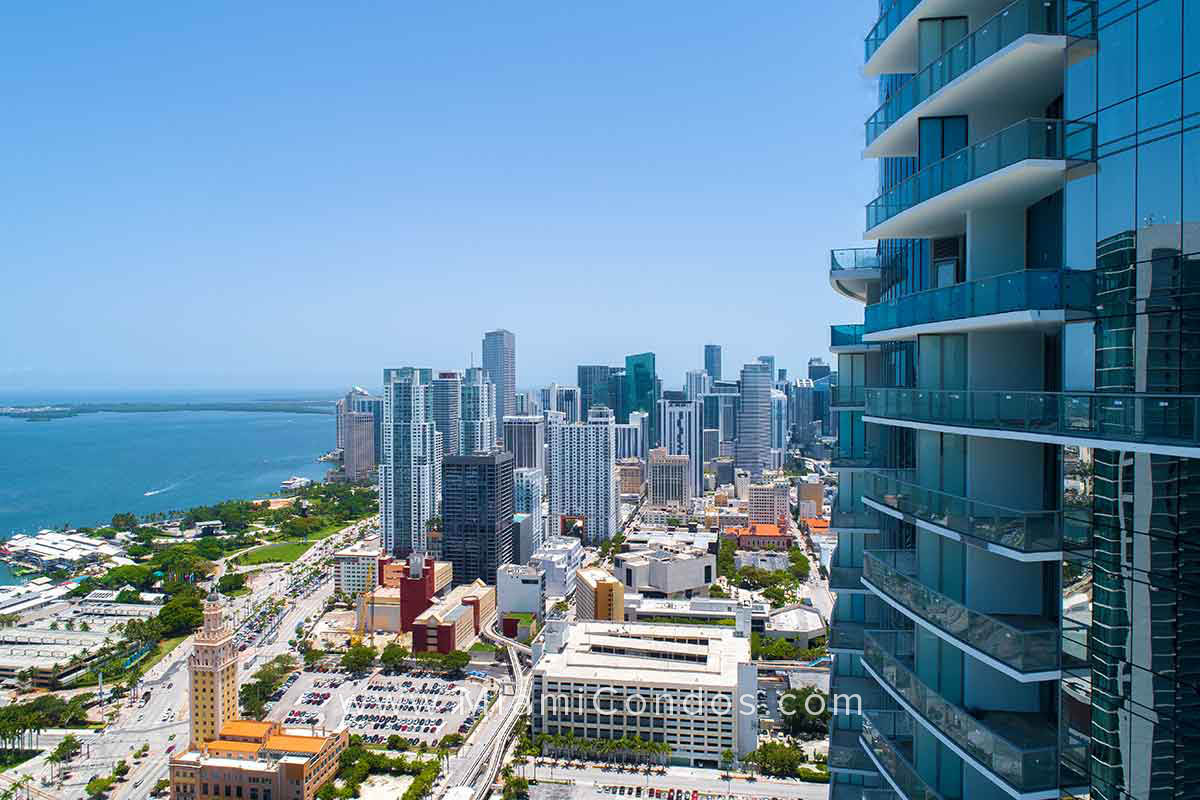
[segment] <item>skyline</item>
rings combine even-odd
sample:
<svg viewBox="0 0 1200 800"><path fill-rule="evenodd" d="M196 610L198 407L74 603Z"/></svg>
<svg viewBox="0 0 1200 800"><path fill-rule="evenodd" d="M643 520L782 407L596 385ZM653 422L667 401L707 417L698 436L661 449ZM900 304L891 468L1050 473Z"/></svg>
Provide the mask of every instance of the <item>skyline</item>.
<svg viewBox="0 0 1200 800"><path fill-rule="evenodd" d="M466 366L485 330L502 327L517 333L519 387L570 381L577 363L618 363L628 353L655 351L663 378L673 383L701 364L703 343L721 342L729 370L768 350L792 370L827 351L828 325L854 319L853 303L829 298L828 250L859 243L874 168L859 157L860 120L876 105L873 86L858 74L859 52L843 43L863 35L875 8L865 0L835 8L773 5L750 17L741 10L671 5L539 9L522 14L490 7L398 10L351 6L337 12L282 7L26 9L12 15L4 61L10 121L0 138L13 157L5 179L16 203L6 225L9 312L1 323L0 392L108 388L330 388L374 381L388 362Z"/></svg>

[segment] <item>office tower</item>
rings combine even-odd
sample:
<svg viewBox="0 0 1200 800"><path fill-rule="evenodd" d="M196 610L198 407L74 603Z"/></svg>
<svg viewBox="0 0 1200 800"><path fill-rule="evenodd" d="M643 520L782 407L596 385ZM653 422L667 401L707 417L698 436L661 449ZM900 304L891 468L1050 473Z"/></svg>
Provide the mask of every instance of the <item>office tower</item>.
<svg viewBox="0 0 1200 800"><path fill-rule="evenodd" d="M767 364L770 379L773 386L776 379L775 356L771 355L760 355L757 359L759 363Z"/></svg>
<svg viewBox="0 0 1200 800"><path fill-rule="evenodd" d="M590 409L587 422L570 424L553 421L547 427L550 460L550 528L555 535L582 525L587 542L597 544L610 538L617 530L619 509L617 487L614 474L615 456L615 424L610 409L596 406Z"/></svg>
<svg viewBox="0 0 1200 800"><path fill-rule="evenodd" d="M383 369L383 385L386 386L398 380L406 379L411 380L416 383L427 385L431 384L433 372L432 368L422 368L407 366L408 367L390 368Z"/></svg>
<svg viewBox="0 0 1200 800"><path fill-rule="evenodd" d="M565 413L567 423L574 423L582 420L581 411L580 389L578 387L556 386L555 410Z"/></svg>
<svg viewBox="0 0 1200 800"><path fill-rule="evenodd" d="M585 419L589 409L594 405L602 405L611 409L615 409L615 404L610 394L610 380L611 368L604 365L579 365L577 369L577 381L580 393L580 417Z"/></svg>
<svg viewBox="0 0 1200 800"><path fill-rule="evenodd" d="M373 419L373 426L372 433L375 458L377 462L382 452L383 406L383 398L370 395L358 386L346 397L347 411L355 413L364 413L371 414Z"/></svg>
<svg viewBox="0 0 1200 800"><path fill-rule="evenodd" d="M709 393L710 385L710 379L708 373L702 370L693 370L686 373L685 386L685 399L691 401L700 401L702 396Z"/></svg>
<svg viewBox="0 0 1200 800"><path fill-rule="evenodd" d="M927 20L921 3L890 10L867 41L867 74L880 76L881 109L867 124L867 155L881 158L879 197L867 206L867 250L834 250L829 276L835 290L867 304L863 324L832 327L831 348L838 356L836 393L839 541L832 572L871 602L850 604L839 595L832 619L833 690L863 674L877 682L889 707L834 727L833 736L858 733L858 754L843 740L829 750L835 785L866 782L932 796L1076 797L1113 800L1200 796L1194 715L1197 644L1190 502L1197 477L1196 382L1188 363L1200 326L1178 297L1196 278L1198 138L1186 132L1195 12L1191 4L1161 0L1151 3L1040 3L996 8L946 2ZM1024 66L1020 75L1005 72L1004 103L987 86L1006 57ZM1055 54L1043 62L1029 54L1035 40Z"/></svg>
<svg viewBox="0 0 1200 800"><path fill-rule="evenodd" d="M442 438L427 415L429 386L418 382L420 375L397 375L385 388L384 405L384 443L379 470L379 497L383 547L388 553L403 557L414 551L426 552L428 542L427 527L429 520L436 515L440 489Z"/></svg>
<svg viewBox="0 0 1200 800"><path fill-rule="evenodd" d="M736 454L737 467L746 470L754 480L760 480L763 471L770 464L770 376L768 365L759 362L745 365L741 372L741 399L737 423Z"/></svg>
<svg viewBox="0 0 1200 800"><path fill-rule="evenodd" d="M689 460L688 479L686 490L689 498L703 494L702 417L702 403L692 401L676 401L663 399L659 401L658 407L660 439L660 446L665 448L669 454L687 456Z"/></svg>
<svg viewBox="0 0 1200 800"><path fill-rule="evenodd" d="M533 552L539 549L545 533L546 519L543 503L546 493L546 483L544 471L539 468L514 468L514 513L528 514L533 518L532 525L533 535L528 543L522 538L515 560L521 563L527 563Z"/></svg>
<svg viewBox="0 0 1200 800"><path fill-rule="evenodd" d="M477 452L485 452L495 449L498 440L495 415L496 397L496 387L490 380L485 370L478 368L470 368L466 372L461 388L461 399L460 450L462 454L471 454Z"/></svg>
<svg viewBox="0 0 1200 800"><path fill-rule="evenodd" d="M814 381L827 376L832 372L830 366L826 364L822 358L818 357L809 358L808 367L808 378Z"/></svg>
<svg viewBox="0 0 1200 800"><path fill-rule="evenodd" d="M671 506L686 507L692 497L690 467L690 459L685 455L671 455L664 446L650 450L647 464L649 493L648 500L651 506Z"/></svg>
<svg viewBox="0 0 1200 800"><path fill-rule="evenodd" d="M374 445L374 420L372 414L357 412L346 413L345 434L345 444L343 452L343 468L346 480L352 482L368 481L372 478L377 466Z"/></svg>
<svg viewBox="0 0 1200 800"><path fill-rule="evenodd" d="M337 449L344 449L345 443L345 416L347 409L345 398L338 398L335 402L335 412L336 446Z"/></svg>
<svg viewBox="0 0 1200 800"><path fill-rule="evenodd" d="M628 422L630 410L627 406L627 401L625 384L626 380L626 371L624 367L609 367L608 396L612 403L609 407L613 410L616 423L621 424Z"/></svg>
<svg viewBox="0 0 1200 800"><path fill-rule="evenodd" d="M520 392L515 397L514 416L527 416L539 414L541 410L540 404L531 392Z"/></svg>
<svg viewBox="0 0 1200 800"><path fill-rule="evenodd" d="M787 449L790 440L787 395L782 391L771 389L770 394L770 446L772 450L783 451Z"/></svg>
<svg viewBox="0 0 1200 800"><path fill-rule="evenodd" d="M786 384L788 380L788 370L785 368L779 368L777 371L777 377L776 384Z"/></svg>
<svg viewBox="0 0 1200 800"><path fill-rule="evenodd" d="M460 455L462 373L454 370L438 370L433 376L431 387L431 418L437 431L442 434L444 455Z"/></svg>
<svg viewBox="0 0 1200 800"><path fill-rule="evenodd" d="M643 412L634 412L629 415L628 423L616 426L617 448L617 459L636 458L645 459L649 449L649 415Z"/></svg>
<svg viewBox="0 0 1200 800"><path fill-rule="evenodd" d="M720 456L720 430L709 428L704 428L701 433L702 445L702 460L706 470L710 463Z"/></svg>
<svg viewBox="0 0 1200 800"><path fill-rule="evenodd" d="M504 448L514 456L514 468L531 468L545 472L545 458L544 453L546 422L542 416L509 416L504 418L504 428L503 432Z"/></svg>
<svg viewBox="0 0 1200 800"><path fill-rule="evenodd" d="M650 424L649 439L651 446L657 446L656 413L656 405L658 397L658 382L655 365L655 356L652 352L626 356L625 373L626 412L640 411L650 414Z"/></svg>
<svg viewBox="0 0 1200 800"><path fill-rule="evenodd" d="M704 370L709 376L711 380L718 381L722 379L722 349L720 345L712 344L706 344L704 347Z"/></svg>
<svg viewBox="0 0 1200 800"><path fill-rule="evenodd" d="M788 383L785 388L788 402L788 417L791 426L790 435L791 439L801 444L808 444L812 437L811 424L813 420L813 382L806 378L799 378Z"/></svg>
<svg viewBox="0 0 1200 800"><path fill-rule="evenodd" d="M218 739L226 723L238 717L238 653L235 647L234 632L224 621L219 596L214 593L209 595L203 606L203 625L195 635L192 651L188 658L190 702L190 734L189 749L198 750L207 742Z"/></svg>
<svg viewBox="0 0 1200 800"><path fill-rule="evenodd" d="M539 390L539 399L543 412L548 411L557 411L557 394L558 384L554 383L547 387L544 387Z"/></svg>
<svg viewBox="0 0 1200 800"><path fill-rule="evenodd" d="M515 335L503 328L485 333L482 345L482 356L483 366L495 388L495 405L493 433L501 431L503 417L513 415L515 411L516 373Z"/></svg>
<svg viewBox="0 0 1200 800"><path fill-rule="evenodd" d="M512 454L502 450L447 457L443 466L442 557L453 565L453 581L457 585L480 580L494 585L498 566L514 561L513 521L514 509L514 479Z"/></svg>

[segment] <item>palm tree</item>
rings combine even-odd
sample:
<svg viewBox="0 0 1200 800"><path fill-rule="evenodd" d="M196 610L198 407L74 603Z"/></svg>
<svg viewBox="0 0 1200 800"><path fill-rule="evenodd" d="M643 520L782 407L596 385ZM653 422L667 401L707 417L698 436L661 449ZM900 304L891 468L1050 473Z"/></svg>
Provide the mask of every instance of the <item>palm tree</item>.
<svg viewBox="0 0 1200 800"><path fill-rule="evenodd" d="M730 793L730 784L732 776L730 770L735 757L734 753L731 750L727 749L722 752L721 757L722 768L725 770L725 776L727 783L727 798Z"/></svg>

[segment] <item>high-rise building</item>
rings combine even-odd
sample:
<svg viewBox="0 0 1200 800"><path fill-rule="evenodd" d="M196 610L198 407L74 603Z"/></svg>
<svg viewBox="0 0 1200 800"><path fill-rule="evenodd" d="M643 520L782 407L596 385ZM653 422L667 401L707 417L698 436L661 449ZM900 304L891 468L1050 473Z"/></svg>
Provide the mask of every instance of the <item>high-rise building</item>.
<svg viewBox="0 0 1200 800"><path fill-rule="evenodd" d="M428 385L432 383L433 370L430 368L423 368L408 366L405 367L391 368L384 368L383 373L383 385L386 386L398 380L405 379L421 384Z"/></svg>
<svg viewBox="0 0 1200 800"><path fill-rule="evenodd" d="M630 410L627 405L626 386L626 372L624 367L609 367L608 396L611 402L610 408L613 410L615 419L618 424L622 424L628 422Z"/></svg>
<svg viewBox="0 0 1200 800"><path fill-rule="evenodd" d="M586 423L566 423L552 422L547 429L550 459L550 527L553 534L571 530L581 523L588 543L597 543L607 540L618 530L619 499L614 471L615 459L615 425L611 410L601 406L593 406Z"/></svg>
<svg viewBox="0 0 1200 800"><path fill-rule="evenodd" d="M343 452L343 468L347 482L357 482L372 480L376 471L376 458L374 446L374 417L371 413L351 412L345 415L345 440Z"/></svg>
<svg viewBox="0 0 1200 800"><path fill-rule="evenodd" d="M545 472L545 419L541 416L509 416L504 418L504 448L514 455L514 468L532 468Z"/></svg>
<svg viewBox="0 0 1200 800"><path fill-rule="evenodd" d="M440 494L442 438L427 416L429 386L418 382L419 376L398 374L385 388L384 404L384 446L379 468L380 517L384 550L393 555L406 556L413 551L426 552L428 543L427 528L430 519L435 516Z"/></svg>
<svg viewBox="0 0 1200 800"><path fill-rule="evenodd" d="M686 507L693 494L691 487L690 460L686 455L670 455L665 447L650 449L647 467L649 492L648 501L651 506L671 506Z"/></svg>
<svg viewBox="0 0 1200 800"><path fill-rule="evenodd" d="M541 406L532 392L519 392L515 398L515 416L529 416L541 413Z"/></svg>
<svg viewBox="0 0 1200 800"><path fill-rule="evenodd" d="M336 448L344 450L346 435L345 437L346 414L357 412L374 413L379 412L376 418L377 429L381 423L381 398L372 398L366 390L356 386L343 397L338 399L335 404L335 416L337 428Z"/></svg>
<svg viewBox="0 0 1200 800"><path fill-rule="evenodd" d="M790 440L790 431L787 395L782 391L773 388L770 392L770 445L772 450L786 451Z"/></svg>
<svg viewBox="0 0 1200 800"><path fill-rule="evenodd" d="M776 369L775 364L776 360L774 355L759 355L757 361L760 363L766 364L768 367L769 375L773 386L776 379Z"/></svg>
<svg viewBox="0 0 1200 800"><path fill-rule="evenodd" d="M746 470L754 480L760 479L763 471L770 465L770 405L771 375L768 365L759 362L745 365L741 372L741 390L737 429L736 466Z"/></svg>
<svg viewBox="0 0 1200 800"><path fill-rule="evenodd" d="M578 422L585 418L581 414L580 387L562 386L556 386L555 409L565 414L567 423Z"/></svg>
<svg viewBox="0 0 1200 800"><path fill-rule="evenodd" d="M595 566L577 570L575 595L576 611L576 619L624 622L624 585L603 569Z"/></svg>
<svg viewBox="0 0 1200 800"><path fill-rule="evenodd" d="M496 398L496 387L490 380L486 371L479 368L470 368L466 372L461 388L460 417L460 450L462 454L467 455L477 452L487 452L495 448L498 440L495 414Z"/></svg>
<svg viewBox="0 0 1200 800"><path fill-rule="evenodd" d="M437 431L441 432L443 439L443 451L445 456L461 455L461 414L463 377L461 372L454 370L439 370L433 376L431 392L431 418Z"/></svg>
<svg viewBox="0 0 1200 800"><path fill-rule="evenodd" d="M700 401L703 396L709 393L710 389L711 381L708 373L702 370L693 370L686 373L685 392L685 399L691 401Z"/></svg>
<svg viewBox="0 0 1200 800"><path fill-rule="evenodd" d="M455 585L479 580L494 585L498 566L514 562L513 522L514 506L513 455L501 449L467 455L446 457L443 468L442 536L441 546L443 558L452 564Z"/></svg>
<svg viewBox="0 0 1200 800"><path fill-rule="evenodd" d="M625 371L626 412L642 411L650 415L649 439L651 446L657 446L658 440L656 425L656 405L660 389L656 372L654 352L626 356Z"/></svg>
<svg viewBox="0 0 1200 800"><path fill-rule="evenodd" d="M602 405L615 410L615 404L613 399L610 395L610 376L612 371L610 367L603 365L578 365L577 370L577 381L580 393L580 409L581 419L585 419L589 409L594 405Z"/></svg>
<svg viewBox="0 0 1200 800"><path fill-rule="evenodd" d="M195 635L192 651L188 658L190 718L190 749L201 749L206 742L218 739L226 723L238 717L238 653L235 646L233 630L225 623L219 597L214 592L204 602L202 627Z"/></svg>
<svg viewBox="0 0 1200 800"><path fill-rule="evenodd" d="M720 345L712 344L706 344L704 347L704 369L712 381L718 381L722 379L722 349Z"/></svg>
<svg viewBox="0 0 1200 800"><path fill-rule="evenodd" d="M502 329L485 332L482 347L483 368L488 374L495 387L495 404L493 434L498 433L502 428L502 417L515 415L516 371L515 336L512 332Z"/></svg>
<svg viewBox="0 0 1200 800"><path fill-rule="evenodd" d="M911 3L888 8L866 41L866 74L879 76L881 108L867 123L867 155L880 158L878 197L867 206L866 249L833 251L829 276L835 290L867 304L863 325L833 326L830 343L838 359L833 399L839 480L830 526L839 535L829 574L838 598L831 618L832 692L871 678L878 693L864 715L833 725L829 760L834 784L897 788L928 797L1086 797L1092 800L1200 796L1200 764L1194 729L1197 622L1188 539L1197 528L1189 507L1200 457L1195 422L1197 381L1188 364L1200 323L1179 299L1197 276L1199 139L1188 132L1197 20L1193 4L1162 0L1134 3L941 4ZM1009 58L1023 68L1012 74L999 64ZM1003 103L989 86L1003 79Z"/></svg>
<svg viewBox="0 0 1200 800"><path fill-rule="evenodd" d="M546 480L542 470L535 468L515 468L514 473L514 512L520 514L528 514L531 518L532 535L527 541L522 539L515 560L521 563L527 563L533 552L539 549L545 534L546 516L542 502L546 496Z"/></svg>
<svg viewBox="0 0 1200 800"><path fill-rule="evenodd" d="M649 449L649 415L644 412L634 412L629 415L629 423L616 425L615 431L616 435L617 459L634 458L645 459Z"/></svg>
<svg viewBox="0 0 1200 800"><path fill-rule="evenodd" d="M702 446L701 448L703 464L707 467L709 464L720 456L720 431L717 429L706 428L701 431Z"/></svg>
<svg viewBox="0 0 1200 800"><path fill-rule="evenodd" d="M688 477L686 489L688 498L703 494L702 403L695 401L676 401L663 399L659 401L658 408L660 439L660 446L665 448L669 454L687 456L689 460Z"/></svg>
<svg viewBox="0 0 1200 800"><path fill-rule="evenodd" d="M814 381L828 376L831 372L831 367L825 363L823 359L819 357L814 357L809 359L808 366L808 378Z"/></svg>
<svg viewBox="0 0 1200 800"><path fill-rule="evenodd" d="M788 418L791 426L790 435L791 439L803 444L810 443L812 433L811 429L813 418L813 382L806 378L799 378L785 385L788 404Z"/></svg>

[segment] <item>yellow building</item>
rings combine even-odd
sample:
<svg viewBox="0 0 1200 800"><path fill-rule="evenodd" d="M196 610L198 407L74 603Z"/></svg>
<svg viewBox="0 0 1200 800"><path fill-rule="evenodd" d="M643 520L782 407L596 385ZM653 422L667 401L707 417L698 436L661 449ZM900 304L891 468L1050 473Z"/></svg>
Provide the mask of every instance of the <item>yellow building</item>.
<svg viewBox="0 0 1200 800"><path fill-rule="evenodd" d="M190 713L190 748L198 749L206 742L217 739L226 722L238 718L238 661L232 628L225 624L218 596L214 593L209 596L204 604L202 628L196 633L192 653L189 657Z"/></svg>
<svg viewBox="0 0 1200 800"><path fill-rule="evenodd" d="M577 570L576 579L576 617L581 620L624 621L624 585L603 569L592 567Z"/></svg>

